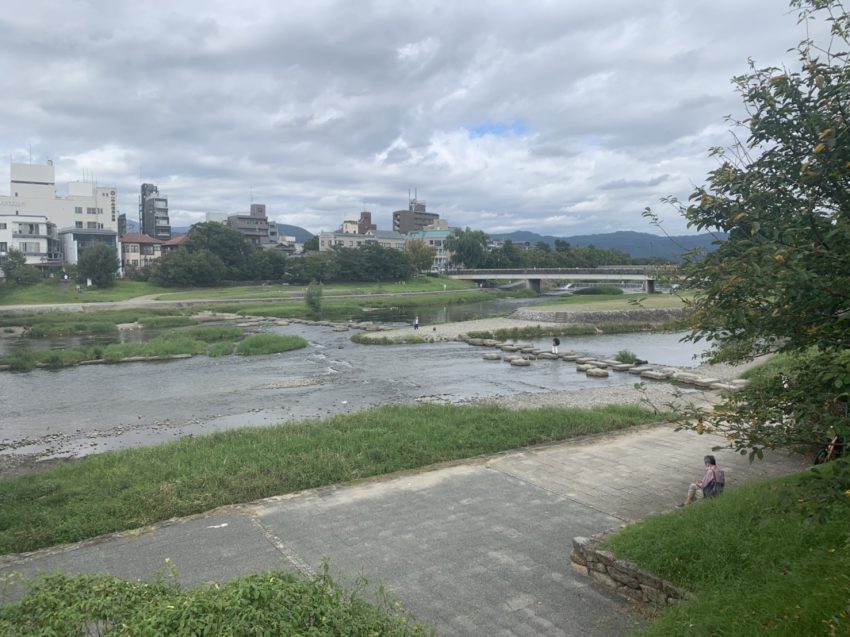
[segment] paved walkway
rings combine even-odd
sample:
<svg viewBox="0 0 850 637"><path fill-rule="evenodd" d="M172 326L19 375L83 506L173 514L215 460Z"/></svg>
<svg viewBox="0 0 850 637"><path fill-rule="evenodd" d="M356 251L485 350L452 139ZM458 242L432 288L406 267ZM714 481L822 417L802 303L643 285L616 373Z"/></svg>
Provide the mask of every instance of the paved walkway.
<svg viewBox="0 0 850 637"><path fill-rule="evenodd" d="M572 571L567 560L571 537L597 533L646 516L671 510L683 498L688 482L702 476L702 458L718 440L658 426L496 456L444 468L306 492L223 509L130 532L28 554L0 556L0 578L12 572L108 572L126 578L149 578L171 560L184 584L223 580L275 568L315 573L327 557L333 574L346 584L363 574L373 589L380 585L423 620L436 624L440 635L601 636L626 635L644 621L619 600ZM736 453L715 453L731 487L752 480L802 469L801 460L776 453L753 465ZM5 592L13 597L21 593L14 586Z"/></svg>

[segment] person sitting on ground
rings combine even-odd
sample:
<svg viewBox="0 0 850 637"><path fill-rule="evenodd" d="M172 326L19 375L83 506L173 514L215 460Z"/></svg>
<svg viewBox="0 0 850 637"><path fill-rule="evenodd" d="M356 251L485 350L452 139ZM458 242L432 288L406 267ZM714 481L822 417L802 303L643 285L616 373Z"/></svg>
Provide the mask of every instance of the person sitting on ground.
<svg viewBox="0 0 850 637"><path fill-rule="evenodd" d="M706 455L704 458L704 464L706 468L704 476L700 481L693 483L689 486L687 498L683 505L692 504L698 497L698 491L705 498L719 495L723 488L725 481L724 475L722 471L718 469L714 455Z"/></svg>

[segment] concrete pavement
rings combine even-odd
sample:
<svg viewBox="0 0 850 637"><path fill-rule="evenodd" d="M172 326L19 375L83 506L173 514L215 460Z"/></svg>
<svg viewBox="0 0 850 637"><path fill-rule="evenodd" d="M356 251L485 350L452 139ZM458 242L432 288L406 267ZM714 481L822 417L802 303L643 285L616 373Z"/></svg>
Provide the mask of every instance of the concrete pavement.
<svg viewBox="0 0 850 637"><path fill-rule="evenodd" d="M318 572L327 557L333 575L349 585L362 574L372 590L381 585L421 620L436 624L440 635L625 635L644 621L623 602L572 571L567 558L571 539L615 528L623 523L670 510L684 498L688 483L702 476L702 458L719 440L663 425L498 455L442 468L304 492L231 507L134 531L27 554L0 557L0 575L60 571L72 573L107 572L126 578L148 579L166 567L166 558L175 566L180 581L187 585L224 580L268 569L296 570L308 574ZM799 458L774 453L752 466L742 456L726 451L715 454L727 477L728 489L750 480L797 471L805 466ZM13 597L22 592L13 586L5 592Z"/></svg>

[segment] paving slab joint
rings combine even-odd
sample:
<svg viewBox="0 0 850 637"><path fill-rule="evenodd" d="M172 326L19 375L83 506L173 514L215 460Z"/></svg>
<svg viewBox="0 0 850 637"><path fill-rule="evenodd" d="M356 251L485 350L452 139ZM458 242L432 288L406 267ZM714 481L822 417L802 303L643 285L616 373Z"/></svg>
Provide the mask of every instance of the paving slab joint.
<svg viewBox="0 0 850 637"><path fill-rule="evenodd" d="M611 552L600 549L598 546L608 532L588 537L573 537L570 559L573 570L590 577L593 581L626 599L637 603L651 611L675 604L683 600L693 598L693 594L677 586L652 574L630 561L617 559Z"/></svg>

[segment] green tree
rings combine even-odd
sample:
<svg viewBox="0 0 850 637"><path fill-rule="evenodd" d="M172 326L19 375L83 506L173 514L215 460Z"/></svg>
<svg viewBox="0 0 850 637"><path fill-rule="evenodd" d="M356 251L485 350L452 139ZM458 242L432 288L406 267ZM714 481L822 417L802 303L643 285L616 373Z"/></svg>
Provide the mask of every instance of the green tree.
<svg viewBox="0 0 850 637"><path fill-rule="evenodd" d="M227 269L219 257L207 250L191 251L181 248L176 251L165 255L153 266L150 276L150 282L166 287L180 287L213 286L218 284L226 277Z"/></svg>
<svg viewBox="0 0 850 637"><path fill-rule="evenodd" d="M319 235L314 235L304 242L303 247L304 251L319 251Z"/></svg>
<svg viewBox="0 0 850 637"><path fill-rule="evenodd" d="M25 255L20 251L10 247L7 253L6 257L2 264L2 269L7 284L24 286L36 283L42 279L42 275L36 267L27 264Z"/></svg>
<svg viewBox="0 0 850 637"><path fill-rule="evenodd" d="M316 319L321 318L321 310L323 289L321 284L314 280L309 284L305 290L304 295L305 302L310 311L311 316Z"/></svg>
<svg viewBox="0 0 850 637"><path fill-rule="evenodd" d="M90 279L95 286L101 288L106 288L114 285L119 264L115 248L101 241L84 249L79 256L77 266L77 279L82 282Z"/></svg>
<svg viewBox="0 0 850 637"><path fill-rule="evenodd" d="M850 73L848 58L850 18L837 0L796 0L791 3L804 22L826 17L831 31L831 41L820 45L806 38L796 47L800 65L795 69L750 67L749 72L734 79L749 117L732 125L743 130L730 150L712 149L721 162L685 204L671 199L694 229L728 232L716 251L688 259L683 269L687 285L699 291L690 306L691 339L712 342L712 361L743 362L764 354L784 353L785 366L777 365L769 377L727 400L714 414L692 413L691 425L699 430L714 429L727 433L732 447L757 457L763 448L816 445L823 436L837 431L848 434L847 402L850 391L850 154Z"/></svg>
<svg viewBox="0 0 850 637"><path fill-rule="evenodd" d="M430 271L436 254L436 249L432 246L430 246L421 239L414 239L405 242L404 250L417 272Z"/></svg>
<svg viewBox="0 0 850 637"><path fill-rule="evenodd" d="M455 229L454 234L446 239L446 248L451 254L451 264L456 265L461 265L467 268L476 268L484 262L487 249L488 235L481 231L471 230L468 226L465 230Z"/></svg>
<svg viewBox="0 0 850 637"><path fill-rule="evenodd" d="M243 234L224 224L216 222L206 222L193 225L189 231L186 246L190 252L206 250L219 258L226 268L225 278L233 280L248 280L253 279L252 265L251 261L256 249L250 241Z"/></svg>

